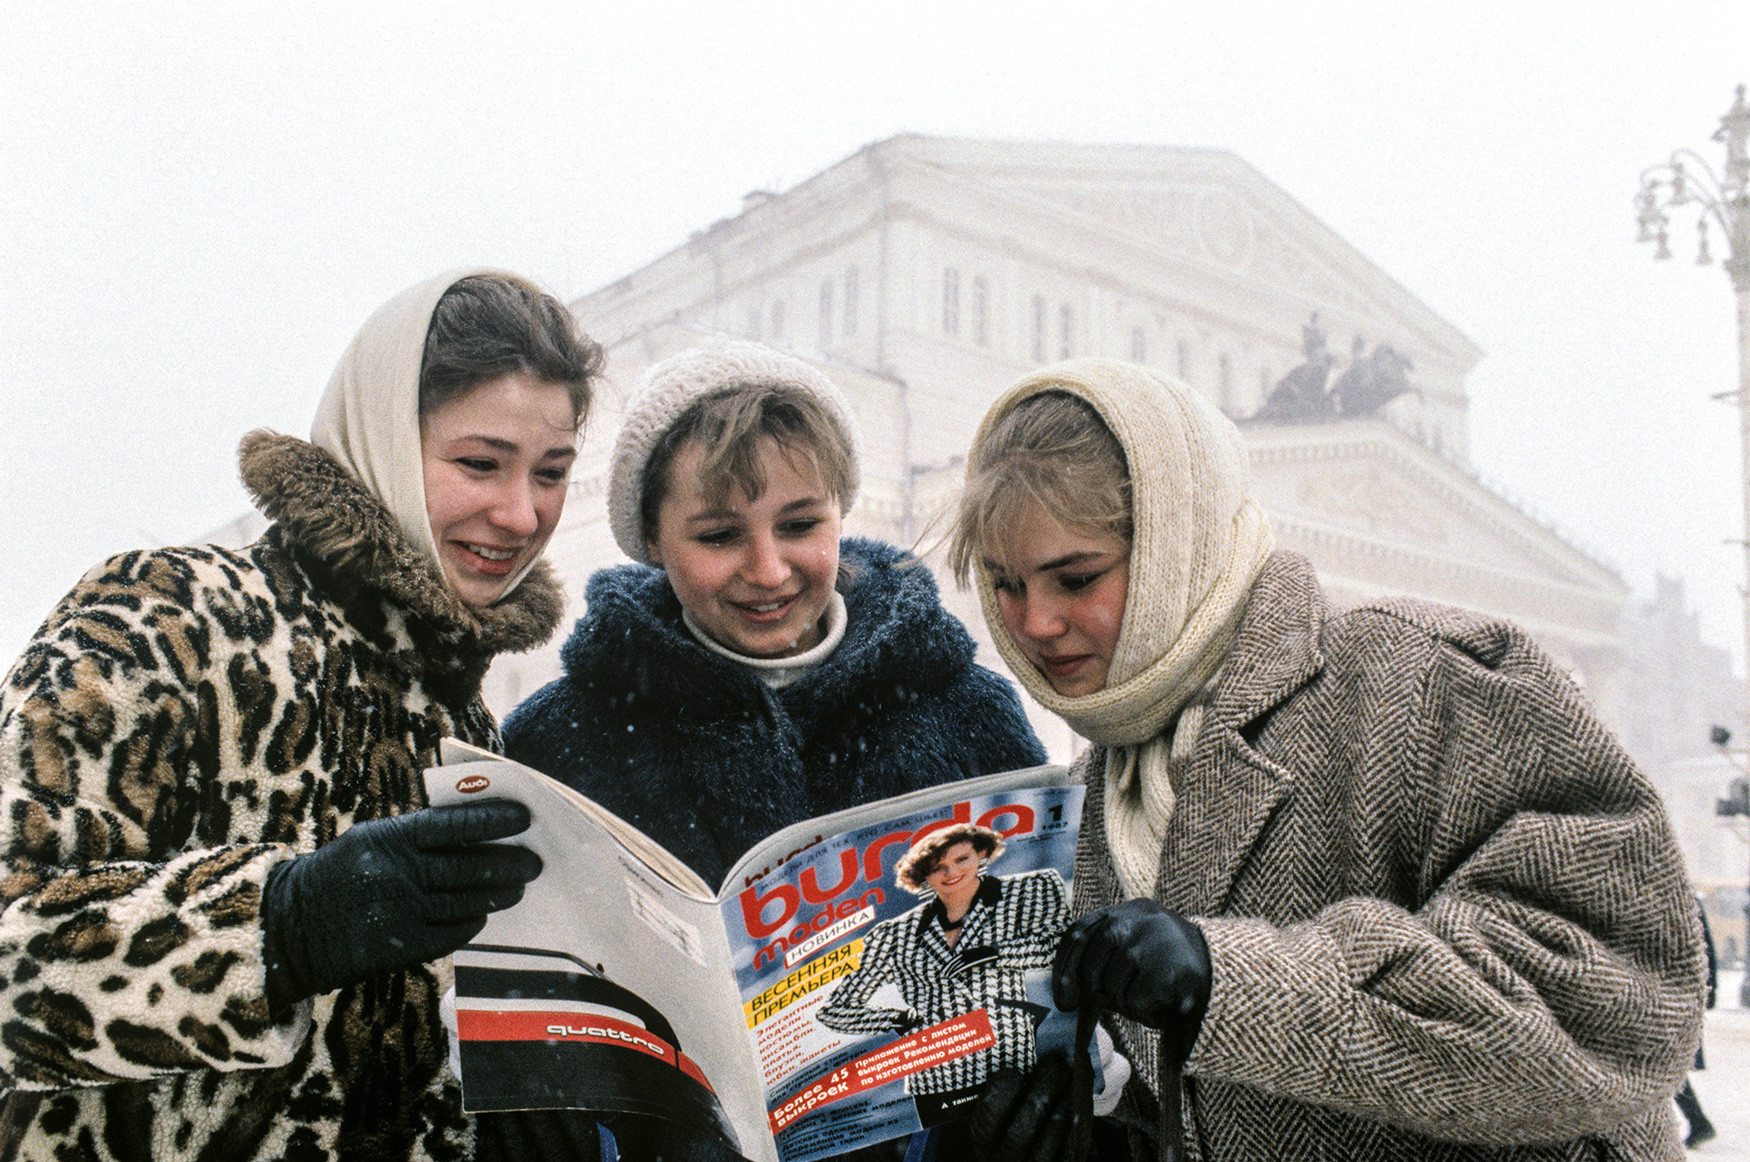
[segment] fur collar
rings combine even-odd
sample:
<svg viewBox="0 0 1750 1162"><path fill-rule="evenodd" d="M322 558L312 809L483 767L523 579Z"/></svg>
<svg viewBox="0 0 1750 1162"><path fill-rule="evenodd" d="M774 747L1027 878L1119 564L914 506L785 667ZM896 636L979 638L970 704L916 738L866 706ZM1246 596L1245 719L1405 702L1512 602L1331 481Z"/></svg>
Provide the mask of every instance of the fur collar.
<svg viewBox="0 0 1750 1162"><path fill-rule="evenodd" d="M851 586L845 590L845 638L825 661L773 695L792 714L808 721L871 717L950 687L973 669L973 642L965 627L944 610L931 571L892 545L849 536L840 543L840 557L852 570ZM594 573L584 591L588 608L559 655L568 678L601 698L603 706L633 717L706 719L765 714L769 694L752 671L700 645L681 622L681 605L664 573L647 565L615 565Z"/></svg>
<svg viewBox="0 0 1750 1162"><path fill-rule="evenodd" d="M325 451L303 440L262 429L247 434L240 444L240 474L261 512L282 526L294 544L322 561L331 571L377 591L449 634L472 638L487 653L530 650L546 641L558 626L564 607L563 594L546 561L540 561L505 600L481 610L464 604L445 583L436 563L409 543L385 505Z"/></svg>
<svg viewBox="0 0 1750 1162"><path fill-rule="evenodd" d="M963 625L942 608L932 573L901 550L873 540L846 538L841 543L841 558L852 570L852 582L844 592L848 625L840 645L822 663L774 694L790 713L812 719L850 714L854 705L865 716L892 699L900 703L948 688L973 667L975 646ZM664 572L647 566L627 563L593 573L586 587L587 610L560 652L569 680L611 698L629 713L701 719L763 712L768 693L749 669L702 646L682 624L681 608Z"/></svg>

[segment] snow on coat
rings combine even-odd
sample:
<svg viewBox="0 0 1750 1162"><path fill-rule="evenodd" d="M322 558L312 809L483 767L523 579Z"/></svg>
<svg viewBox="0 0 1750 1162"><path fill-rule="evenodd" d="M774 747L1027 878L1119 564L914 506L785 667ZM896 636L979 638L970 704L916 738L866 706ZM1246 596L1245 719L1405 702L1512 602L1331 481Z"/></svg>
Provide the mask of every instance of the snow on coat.
<svg viewBox="0 0 1750 1162"><path fill-rule="evenodd" d="M523 702L504 721L507 755L567 782L655 838L714 885L746 850L779 827L825 812L968 776L1037 765L1047 760L1009 681L974 664L974 644L963 625L941 606L934 578L925 567L890 545L849 537L840 554L855 576L845 595L848 626L841 644L819 666L788 686L773 691L745 667L702 646L682 623L681 608L663 571L639 565L616 566L590 577L586 610L561 652L565 673Z"/></svg>

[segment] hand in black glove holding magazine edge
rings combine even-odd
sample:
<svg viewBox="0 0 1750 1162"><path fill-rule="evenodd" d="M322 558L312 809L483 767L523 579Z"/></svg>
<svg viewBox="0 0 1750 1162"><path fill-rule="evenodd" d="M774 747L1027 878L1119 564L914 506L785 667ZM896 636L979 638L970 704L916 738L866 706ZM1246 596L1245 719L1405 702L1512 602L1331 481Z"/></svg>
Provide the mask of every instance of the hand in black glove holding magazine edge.
<svg viewBox="0 0 1750 1162"><path fill-rule="evenodd" d="M1173 1061L1183 1062L1190 1054L1209 1003L1212 969L1207 944L1200 927L1152 900L1132 899L1091 912L1070 926L1058 948L1053 973L1054 1000L1060 1008L1071 1009L1087 1005L1117 1013L1159 1031Z"/></svg>
<svg viewBox="0 0 1750 1162"><path fill-rule="evenodd" d="M1060 1055L1053 1054L1042 1058L1030 1072L1000 1071L991 1076L970 1121L969 1130L976 1158L993 1162L1054 1162L1065 1157L1074 1119L1072 1065Z"/></svg>
<svg viewBox="0 0 1750 1162"><path fill-rule="evenodd" d="M1209 1000L1212 972L1207 946L1200 927L1151 900L1136 899L1091 912L1070 926L1059 944L1053 971L1054 1002L1061 1009L1113 1011L1159 1031L1170 1061L1183 1062L1195 1041ZM1087 1147L1085 1136L1071 1145L1077 1124L1073 1106L1082 1082L1072 1077L1071 1065L1058 1055L1047 1055L1028 1074L998 1073L991 1078L970 1125L975 1155L987 1162L1050 1162Z"/></svg>
<svg viewBox="0 0 1750 1162"><path fill-rule="evenodd" d="M276 1012L301 999L446 956L479 934L490 913L515 905L542 868L540 858L524 847L488 842L520 833L531 824L527 807L507 800L486 800L425 809L355 824L323 847L279 865L269 873L261 906L268 1001Z"/></svg>

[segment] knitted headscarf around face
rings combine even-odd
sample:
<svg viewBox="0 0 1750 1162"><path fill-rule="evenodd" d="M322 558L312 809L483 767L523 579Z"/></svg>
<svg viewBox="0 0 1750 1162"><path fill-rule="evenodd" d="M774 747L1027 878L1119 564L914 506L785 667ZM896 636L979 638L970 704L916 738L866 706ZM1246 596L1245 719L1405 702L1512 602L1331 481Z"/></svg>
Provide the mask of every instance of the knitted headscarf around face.
<svg viewBox="0 0 1750 1162"><path fill-rule="evenodd" d="M1236 427L1205 398L1180 380L1144 367L1113 360L1079 359L1045 367L1022 378L991 407L974 439L971 466L998 419L1023 400L1046 391L1066 391L1093 406L1121 444L1130 470L1133 526L1127 601L1105 688L1076 698L1059 695L1006 631L991 580L979 566L981 604L995 644L1012 671L1038 702L1064 719L1078 733L1113 750L1106 767L1117 779L1166 804L1154 813L1171 812L1171 793L1166 774L1172 738L1161 736L1177 714L1209 684L1229 650L1251 588L1272 546L1267 520L1247 488L1247 455Z"/></svg>
<svg viewBox="0 0 1750 1162"><path fill-rule="evenodd" d="M487 267L451 270L405 289L376 310L355 335L332 374L312 424L311 442L325 450L386 505L410 543L421 549L448 583L429 521L424 485L418 390L425 343L433 313L445 292L463 278L504 273ZM533 558L509 580L499 600L514 590L537 558Z"/></svg>

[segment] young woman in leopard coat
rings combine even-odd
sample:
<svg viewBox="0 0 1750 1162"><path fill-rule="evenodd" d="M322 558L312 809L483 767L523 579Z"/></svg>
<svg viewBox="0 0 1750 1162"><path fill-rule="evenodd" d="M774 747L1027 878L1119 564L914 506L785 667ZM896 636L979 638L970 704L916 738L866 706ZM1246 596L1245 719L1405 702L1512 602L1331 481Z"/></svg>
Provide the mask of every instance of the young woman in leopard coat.
<svg viewBox="0 0 1750 1162"><path fill-rule="evenodd" d="M210 546L123 553L92 570L54 610L0 688L0 807L7 858L0 886L0 1157L464 1159L474 1136L447 1061L437 1004L447 985L437 962L518 897L540 861L503 839L527 827L526 810L502 802L428 809L421 777L445 735L495 747L498 733L478 691L493 654L536 646L554 631L563 603L539 556L558 517L599 354L555 300L513 275L455 271L404 291L370 318L337 367L308 442L259 430L242 441L241 477L273 524L258 542L236 552Z"/></svg>

